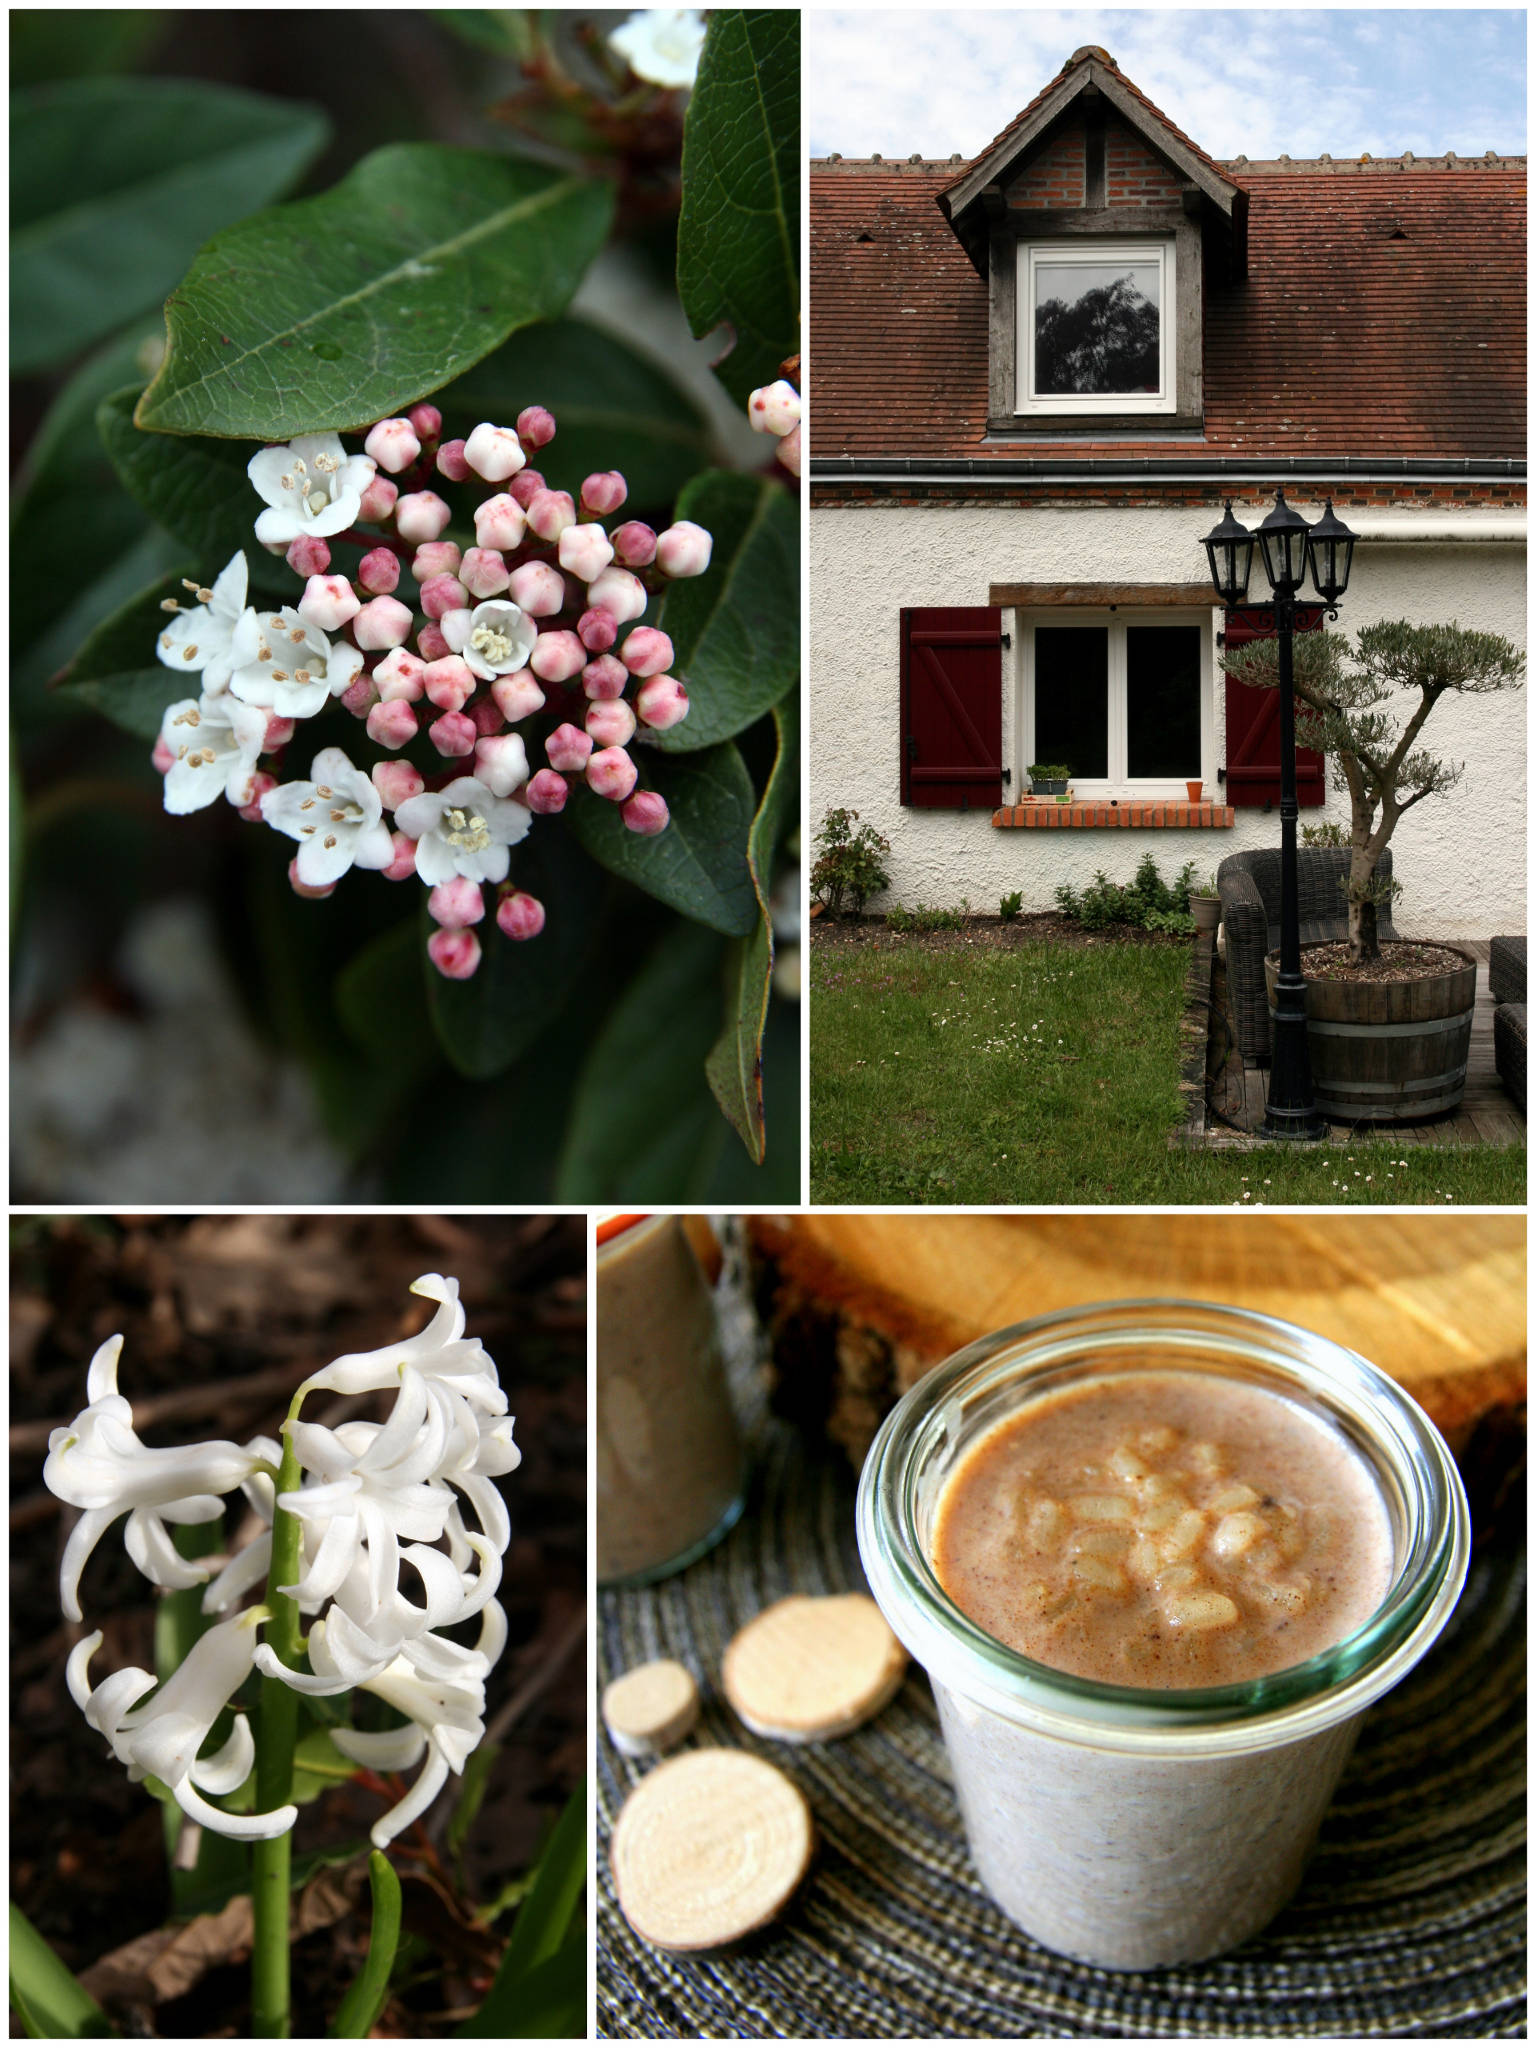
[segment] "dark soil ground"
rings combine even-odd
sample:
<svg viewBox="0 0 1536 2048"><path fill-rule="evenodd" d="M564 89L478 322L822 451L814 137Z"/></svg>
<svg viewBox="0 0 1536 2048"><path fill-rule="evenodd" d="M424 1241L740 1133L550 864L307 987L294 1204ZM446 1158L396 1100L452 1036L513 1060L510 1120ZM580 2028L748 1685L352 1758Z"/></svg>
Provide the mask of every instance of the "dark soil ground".
<svg viewBox="0 0 1536 2048"><path fill-rule="evenodd" d="M959 930L894 931L878 914L855 919L815 917L809 927L813 943L819 948L858 947L919 948L927 953L981 948L1002 951L1043 941L1086 947L1126 943L1166 947L1189 947L1189 935L1147 931L1139 926L1116 923L1098 931L1086 931L1080 923L1055 912L1024 914L1010 922L991 915L967 916Z"/></svg>
<svg viewBox="0 0 1536 2048"><path fill-rule="evenodd" d="M148 1444L277 1433L294 1386L329 1359L422 1327L431 1306L406 1290L415 1276L434 1269L459 1278L471 1333L485 1342L509 1395L524 1462L502 1482L513 1525L499 1596L509 1616L509 1646L487 1685L487 1742L497 1741L484 1798L459 1854L447 1839L457 1782L390 1851L404 1884L406 1937L416 1937L414 1980L389 2001L376 2035L440 2037L477 2006L493 1976L511 1916L476 1925L474 1914L523 1876L585 1769L585 1252L581 1219L225 1215L190 1218L21 1218L12 1220L11 1399L12 1896L72 1969L82 1970L165 1922L170 1899L160 1809L89 1729L65 1690L64 1664L71 1645L94 1626L106 1632L92 1675L132 1662L153 1668L154 1592L125 1557L118 1523L92 1556L82 1584L85 1630L60 1620L57 1566L72 1514L40 1485L48 1432L84 1406L86 1363L104 1337L124 1332L120 1382ZM237 1950L181 1997L120 2012L124 2032L172 2037L244 2037L249 2031L247 1956ZM320 2035L362 1960L368 1922L365 1903L294 1946L295 2035ZM366 1846L367 1829L399 1792L353 1782L300 1809L294 1856Z"/></svg>

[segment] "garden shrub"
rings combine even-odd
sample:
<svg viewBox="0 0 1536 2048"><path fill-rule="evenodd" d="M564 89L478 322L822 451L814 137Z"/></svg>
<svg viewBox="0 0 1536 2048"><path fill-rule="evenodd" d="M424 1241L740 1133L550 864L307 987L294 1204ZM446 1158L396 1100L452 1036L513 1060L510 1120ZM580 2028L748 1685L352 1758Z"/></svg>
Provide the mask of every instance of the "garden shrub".
<svg viewBox="0 0 1536 2048"><path fill-rule="evenodd" d="M889 840L867 825L853 830L860 814L844 808L829 810L814 838L818 854L810 873L810 888L831 916L842 916L846 901L850 915L860 915L869 896L889 887L889 875L882 857L890 852Z"/></svg>
<svg viewBox="0 0 1536 2048"><path fill-rule="evenodd" d="M1163 882L1153 856L1148 852L1142 859L1130 884L1112 884L1102 869L1096 871L1094 882L1081 892L1063 884L1055 894L1060 912L1089 930L1098 930L1119 922L1151 930L1193 930L1193 922L1188 913L1187 897L1196 880L1194 862L1187 862L1171 883Z"/></svg>

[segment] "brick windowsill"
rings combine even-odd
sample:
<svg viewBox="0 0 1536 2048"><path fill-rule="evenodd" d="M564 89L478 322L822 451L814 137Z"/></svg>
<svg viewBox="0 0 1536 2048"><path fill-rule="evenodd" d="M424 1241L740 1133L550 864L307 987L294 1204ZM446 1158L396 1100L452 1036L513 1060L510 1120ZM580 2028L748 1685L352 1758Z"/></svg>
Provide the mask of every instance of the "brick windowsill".
<svg viewBox="0 0 1536 2048"><path fill-rule="evenodd" d="M1231 829L1235 823L1235 809L1229 805L1173 799L1162 801L1056 803L1052 801L1035 801L999 808L992 815L993 828L1080 829L1099 828L1170 829Z"/></svg>

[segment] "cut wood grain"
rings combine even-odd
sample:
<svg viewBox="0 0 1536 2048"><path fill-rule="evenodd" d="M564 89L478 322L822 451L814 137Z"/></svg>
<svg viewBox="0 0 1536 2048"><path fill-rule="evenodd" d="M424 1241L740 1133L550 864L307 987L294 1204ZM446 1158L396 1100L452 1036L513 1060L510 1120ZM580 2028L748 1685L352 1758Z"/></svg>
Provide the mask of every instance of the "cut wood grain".
<svg viewBox="0 0 1536 2048"><path fill-rule="evenodd" d="M633 1668L608 1683L602 1695L601 1712L612 1741L623 1754L634 1757L662 1754L673 1748L689 1734L699 1719L700 1699L697 1683L685 1666L671 1659L658 1659Z"/></svg>
<svg viewBox="0 0 1536 2048"><path fill-rule="evenodd" d="M820 1741L852 1732L885 1706L902 1683L908 1656L872 1599L862 1593L819 1597L791 1596L772 1604L737 1633L725 1650L721 1680L728 1701L746 1726L761 1736L792 1742Z"/></svg>

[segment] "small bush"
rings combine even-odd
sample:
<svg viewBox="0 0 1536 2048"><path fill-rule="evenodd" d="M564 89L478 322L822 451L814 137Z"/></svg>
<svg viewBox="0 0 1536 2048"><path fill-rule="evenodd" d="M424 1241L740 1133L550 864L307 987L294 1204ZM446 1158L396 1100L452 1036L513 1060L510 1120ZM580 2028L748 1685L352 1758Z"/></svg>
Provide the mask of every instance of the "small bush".
<svg viewBox="0 0 1536 2048"><path fill-rule="evenodd" d="M1318 847L1343 848L1351 842L1340 822L1330 820L1321 823L1307 824L1301 827L1301 840L1304 845Z"/></svg>
<svg viewBox="0 0 1536 2048"><path fill-rule="evenodd" d="M1147 913L1144 919L1144 928L1151 931L1184 934L1192 934L1196 929L1195 920L1189 912L1153 910Z"/></svg>
<svg viewBox="0 0 1536 2048"><path fill-rule="evenodd" d="M857 826L858 812L840 808L827 812L814 839L818 854L810 873L810 889L831 916L842 916L846 904L849 915L860 915L869 896L889 887L889 876L882 857L891 851L888 840L869 826Z"/></svg>
<svg viewBox="0 0 1536 2048"><path fill-rule="evenodd" d="M1001 919L1005 922L1012 922L1020 916L1022 908L1022 892L1016 891L1005 895L1000 899L999 912Z"/></svg>
<svg viewBox="0 0 1536 2048"><path fill-rule="evenodd" d="M1102 869L1096 872L1093 884L1079 893L1066 884L1057 889L1056 900L1061 913L1093 931L1120 922L1150 930L1193 930L1193 921L1188 914L1188 894L1195 885L1194 862L1187 862L1172 883L1164 883L1151 853L1145 854L1130 884L1112 884ZM1153 918L1183 920L1177 923L1153 922Z"/></svg>
<svg viewBox="0 0 1536 2048"><path fill-rule="evenodd" d="M923 932L942 930L955 931L963 929L965 918L969 911L968 900L958 909L929 908L920 903L911 910L898 906L887 913L887 927L900 933Z"/></svg>

